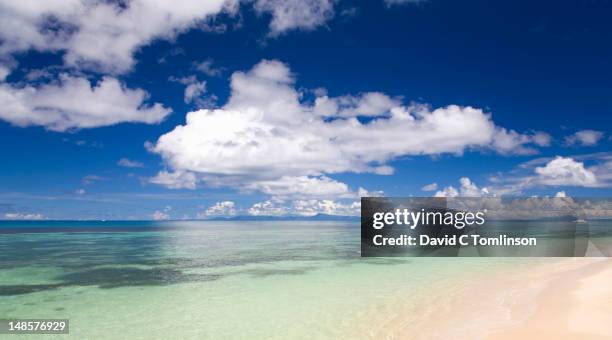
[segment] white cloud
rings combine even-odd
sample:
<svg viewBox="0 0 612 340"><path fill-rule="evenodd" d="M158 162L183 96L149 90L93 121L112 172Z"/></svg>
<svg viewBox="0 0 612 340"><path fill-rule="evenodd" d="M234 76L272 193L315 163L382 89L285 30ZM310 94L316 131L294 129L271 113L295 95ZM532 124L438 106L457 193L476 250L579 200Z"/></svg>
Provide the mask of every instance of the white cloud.
<svg viewBox="0 0 612 340"><path fill-rule="evenodd" d="M274 200L266 200L266 201L255 203L252 207L248 209L248 214L254 216L279 216L288 214L289 210L288 208L282 205L282 203Z"/></svg>
<svg viewBox="0 0 612 340"><path fill-rule="evenodd" d="M234 201L220 201L222 202L217 202L201 214L198 215L202 218L213 216L231 216L236 215L236 207Z"/></svg>
<svg viewBox="0 0 612 340"><path fill-rule="evenodd" d="M43 220L45 219L44 215L37 213L6 213L4 216L5 219L10 220Z"/></svg>
<svg viewBox="0 0 612 340"><path fill-rule="evenodd" d="M572 145L579 144L585 146L596 146L603 137L604 133L600 131L590 130L581 130L571 135L566 137L565 140L568 145Z"/></svg>
<svg viewBox="0 0 612 340"><path fill-rule="evenodd" d="M612 218L612 202L608 199L594 199L581 202L580 207L584 213L586 217L595 218L603 218L608 219Z"/></svg>
<svg viewBox="0 0 612 340"><path fill-rule="evenodd" d="M135 0L118 2L73 0L49 1L26 0L22 1L0 0L0 40L4 41L0 48L0 54L10 54L29 50L46 51L65 51L64 58L66 65L92 68L106 72L121 73L129 70L134 64L133 54L154 39L172 39L179 33L196 26L200 22L222 11L227 0L188 0L177 2L172 2L161 0Z"/></svg>
<svg viewBox="0 0 612 340"><path fill-rule="evenodd" d="M535 167L535 173L538 175L537 182L545 185L558 186L595 186L597 183L597 178L593 172L585 168L584 163L575 161L574 159L557 156L557 157L549 162L544 167Z"/></svg>
<svg viewBox="0 0 612 340"><path fill-rule="evenodd" d="M197 103L201 103L203 99L201 97L206 91L206 81L199 81L194 75L189 77L177 78L171 77L170 80L178 82L186 86L184 92L184 103L190 103L194 102ZM197 106L202 106L201 104Z"/></svg>
<svg viewBox="0 0 612 340"><path fill-rule="evenodd" d="M11 72L11 71L9 68L2 65L0 65L0 81L5 81L5 80Z"/></svg>
<svg viewBox="0 0 612 340"><path fill-rule="evenodd" d="M49 1L26 0L22 1L0 0L0 58L31 50L46 52L63 52L64 63L68 66L114 74L125 73L135 65L134 54L156 39L172 40L182 33L194 28L224 33L226 24L216 25L210 21L223 11L231 16L236 15L240 2L252 4L257 14L268 14L272 17L269 26L271 36L277 36L291 30L313 30L323 25L334 16L334 0L185 0L178 1L154 0L104 1L72 0Z"/></svg>
<svg viewBox="0 0 612 340"><path fill-rule="evenodd" d="M83 195L86 194L86 190L82 188L78 189L75 192L75 194L79 195Z"/></svg>
<svg viewBox="0 0 612 340"><path fill-rule="evenodd" d="M290 30L299 29L309 31L323 25L334 16L334 0L255 0L254 7L258 14L269 13L272 17L270 24L270 35L275 36Z"/></svg>
<svg viewBox="0 0 612 340"><path fill-rule="evenodd" d="M352 192L346 184L337 181L325 176L314 177L302 176L290 177L292 176L283 176L279 179L255 181L246 185L244 189L249 190L259 191L266 194L282 197L299 197L303 196L310 197L354 197L356 194Z"/></svg>
<svg viewBox="0 0 612 340"><path fill-rule="evenodd" d="M117 163L119 166L131 168L141 168L144 166L142 162L134 161L127 158L121 158Z"/></svg>
<svg viewBox="0 0 612 340"><path fill-rule="evenodd" d="M549 146L551 138L549 134L542 132L536 132L531 135L518 133L513 130L508 130L504 128L500 128L496 130L493 140L493 147L499 152L503 154L518 154L525 155L538 153L536 149L528 145L545 146Z"/></svg>
<svg viewBox="0 0 612 340"><path fill-rule="evenodd" d="M61 71L61 67L57 66L50 66L39 69L30 69L24 76L25 80L30 81L45 81L53 79L55 77L54 74Z"/></svg>
<svg viewBox="0 0 612 340"><path fill-rule="evenodd" d="M424 191L433 191L437 190L438 187L437 183L433 182L435 183L428 184L422 187L421 190Z"/></svg>
<svg viewBox="0 0 612 340"><path fill-rule="evenodd" d="M160 171L157 175L149 180L152 183L162 185L172 189L195 189L197 181L196 176L192 173L181 171L170 172L164 171Z"/></svg>
<svg viewBox="0 0 612 340"><path fill-rule="evenodd" d="M150 216L154 219L152 220L160 221L165 220L169 220L170 218L169 214L165 213L167 212L157 210Z"/></svg>
<svg viewBox="0 0 612 340"><path fill-rule="evenodd" d="M551 145L552 138L550 134L543 132L537 132L532 136L533 142L533 143L537 145L542 147Z"/></svg>
<svg viewBox="0 0 612 340"><path fill-rule="evenodd" d="M336 98L330 98L325 95L316 98L315 102L314 111L323 116L338 116L342 117L363 116L379 116L390 112L390 110L401 106L401 98L392 98L380 92L368 92L357 96L344 96Z"/></svg>
<svg viewBox="0 0 612 340"><path fill-rule="evenodd" d="M544 197L533 196L526 198L516 198L508 200L503 200L499 197L482 199L468 200L448 200L449 208L466 210L487 209L487 216L492 218L515 219L530 219L547 218L572 216L580 218L608 218L612 217L612 201L605 199L589 198L591 199L575 199L566 196L564 192L559 192L555 197L543 196Z"/></svg>
<svg viewBox="0 0 612 340"><path fill-rule="evenodd" d="M358 216L360 213L361 202L357 201L346 203L338 202L340 201L314 199L287 201L275 199L271 199L253 204L248 210L249 215L258 216L278 216L287 215L314 216L318 214L322 214L342 216Z"/></svg>
<svg viewBox="0 0 612 340"><path fill-rule="evenodd" d="M211 59L207 59L201 62L196 62L194 66L195 66L196 70L197 70L210 77L216 77L221 76L222 72L222 69L214 67L213 64L213 60Z"/></svg>
<svg viewBox="0 0 612 340"><path fill-rule="evenodd" d="M461 177L460 180L460 185L459 189L454 188L453 186L449 186L440 191L436 191L435 197L485 197L491 195L490 191L487 187L480 188L467 177Z"/></svg>
<svg viewBox="0 0 612 340"><path fill-rule="evenodd" d="M297 215L306 216L313 216L319 214L349 216L358 216L360 213L361 203L356 201L346 204L331 200L322 200L311 199L307 200L297 200L293 202L292 212Z"/></svg>
<svg viewBox="0 0 612 340"><path fill-rule="evenodd" d="M58 83L51 83L35 87L31 86L19 87L4 83L0 83L0 118L18 126L41 126L54 131L65 131L70 129L89 128L112 125L125 122L138 122L152 124L161 122L171 111L158 103L152 105L144 104L149 95L141 89L130 89L113 77L103 77L98 83L93 85L85 78L61 75Z"/></svg>
<svg viewBox="0 0 612 340"><path fill-rule="evenodd" d="M435 192L435 197L457 197L460 195L458 190L455 187L451 186L448 186L443 189L443 190Z"/></svg>
<svg viewBox="0 0 612 340"><path fill-rule="evenodd" d="M364 188L360 187L359 186L357 193L357 197L355 198L368 197L382 197L384 196L384 192L382 191L369 191Z"/></svg>
<svg viewBox="0 0 612 340"><path fill-rule="evenodd" d="M498 195L505 194L521 194L527 189L540 186L578 186L594 188L607 188L612 187L612 154L608 152L600 152L591 154L577 155L565 157L560 156L537 158L521 164L518 168L506 174L500 173L490 178L492 184L488 189ZM585 162L590 163L588 167Z"/></svg>
<svg viewBox="0 0 612 340"><path fill-rule="evenodd" d="M306 195L344 197L351 192L347 186L325 175L346 172L392 174L394 169L386 163L398 157L412 155L435 155L445 153L460 154L469 149L492 149L503 153L520 152L535 142L535 137L506 130L495 125L490 115L477 108L452 105L432 110L425 105L402 106L400 101L380 93L361 95L351 103L328 107L324 116L317 107L321 101L340 102L346 99L327 98L311 104L301 100L301 93L294 89L294 77L287 66L277 61L264 60L248 72L235 72L231 79L231 95L226 105L218 110L201 110L188 113L184 124L161 136L150 150L161 155L169 168L175 171L192 174L195 188L196 178L211 185L235 187L242 190L258 190L271 195L294 195L300 193ZM369 122L361 122L355 115L370 115ZM498 141L501 135L505 141Z"/></svg>
<svg viewBox="0 0 612 340"><path fill-rule="evenodd" d="M207 82L203 81L201 82L197 82L190 84L185 88L184 99L185 103L189 103L193 102L203 94L206 90L206 83Z"/></svg>

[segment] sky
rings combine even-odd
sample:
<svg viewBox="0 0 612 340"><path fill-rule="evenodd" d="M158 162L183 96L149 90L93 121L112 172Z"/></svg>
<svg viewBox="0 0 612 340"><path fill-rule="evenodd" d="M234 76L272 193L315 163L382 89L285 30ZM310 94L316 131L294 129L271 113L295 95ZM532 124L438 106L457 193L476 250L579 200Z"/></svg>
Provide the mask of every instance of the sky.
<svg viewBox="0 0 612 340"><path fill-rule="evenodd" d="M605 1L498 1L388 0L355 1L309 0L108 1L66 0L49 2L0 0L0 219L193 219L241 215L358 215L361 196L610 196L612 184L612 101L610 81L612 77L612 3Z"/></svg>

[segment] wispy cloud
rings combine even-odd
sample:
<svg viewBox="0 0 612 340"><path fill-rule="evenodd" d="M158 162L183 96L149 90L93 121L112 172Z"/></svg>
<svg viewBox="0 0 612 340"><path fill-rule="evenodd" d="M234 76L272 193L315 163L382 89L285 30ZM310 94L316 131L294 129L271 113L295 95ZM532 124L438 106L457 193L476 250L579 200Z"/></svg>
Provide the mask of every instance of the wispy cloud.
<svg viewBox="0 0 612 340"><path fill-rule="evenodd" d="M45 216L41 214L37 213L5 213L4 215L4 219L9 220L44 220Z"/></svg>
<svg viewBox="0 0 612 340"><path fill-rule="evenodd" d="M84 185L89 185L95 182L105 180L105 178L97 175L87 175L83 177L81 181L83 184Z"/></svg>
<svg viewBox="0 0 612 340"><path fill-rule="evenodd" d="M436 182L434 182L429 184L428 184L422 187L421 190L424 191L433 191L437 190L438 186Z"/></svg>
<svg viewBox="0 0 612 340"><path fill-rule="evenodd" d="M565 141L567 145L596 146L600 140L604 137L604 133L602 131L590 130L582 130L570 135L565 137Z"/></svg>
<svg viewBox="0 0 612 340"><path fill-rule="evenodd" d="M140 168L144 167L143 163L138 161L134 161L127 158L122 158L116 163L120 166L130 168Z"/></svg>
<svg viewBox="0 0 612 340"><path fill-rule="evenodd" d="M214 62L213 60L209 58L200 62L194 62L194 68L198 71L210 77L217 77L221 76L224 70L223 68L214 66Z"/></svg>

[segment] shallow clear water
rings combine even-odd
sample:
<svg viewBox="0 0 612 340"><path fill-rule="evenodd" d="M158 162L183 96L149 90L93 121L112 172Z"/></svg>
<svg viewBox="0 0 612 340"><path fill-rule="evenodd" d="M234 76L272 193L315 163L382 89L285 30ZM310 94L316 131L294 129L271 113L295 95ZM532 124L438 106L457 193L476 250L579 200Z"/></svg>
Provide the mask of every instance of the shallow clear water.
<svg viewBox="0 0 612 340"><path fill-rule="evenodd" d="M189 222L1 222L0 231L0 318L70 318L70 339L105 339L128 338L147 339L180 338L195 339L212 338L285 339L290 338L319 339L393 337L398 324L405 330L429 317L476 280L531 265L537 261L532 259L454 258L360 258L359 224L343 222Z"/></svg>

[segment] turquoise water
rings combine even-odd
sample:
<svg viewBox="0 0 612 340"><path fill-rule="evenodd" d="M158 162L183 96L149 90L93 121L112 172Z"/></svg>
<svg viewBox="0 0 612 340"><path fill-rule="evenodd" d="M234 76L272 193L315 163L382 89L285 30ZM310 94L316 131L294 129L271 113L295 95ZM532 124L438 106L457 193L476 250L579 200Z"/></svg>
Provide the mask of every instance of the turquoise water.
<svg viewBox="0 0 612 340"><path fill-rule="evenodd" d="M449 258L360 258L359 224L343 222L171 222L1 222L0 230L0 318L70 318L70 334L55 337L82 339L172 339L284 339L393 338L409 332L412 326L423 325L448 302L480 279L534 265L535 259ZM502 312L491 316L503 318Z"/></svg>

